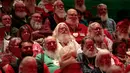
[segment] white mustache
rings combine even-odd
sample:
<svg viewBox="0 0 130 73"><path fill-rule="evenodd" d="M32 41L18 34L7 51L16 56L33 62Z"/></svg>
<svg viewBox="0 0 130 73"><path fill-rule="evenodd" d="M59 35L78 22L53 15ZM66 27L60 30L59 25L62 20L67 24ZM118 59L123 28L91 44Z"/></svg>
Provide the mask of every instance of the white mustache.
<svg viewBox="0 0 130 73"><path fill-rule="evenodd" d="M6 24L6 26L11 26L11 24Z"/></svg>

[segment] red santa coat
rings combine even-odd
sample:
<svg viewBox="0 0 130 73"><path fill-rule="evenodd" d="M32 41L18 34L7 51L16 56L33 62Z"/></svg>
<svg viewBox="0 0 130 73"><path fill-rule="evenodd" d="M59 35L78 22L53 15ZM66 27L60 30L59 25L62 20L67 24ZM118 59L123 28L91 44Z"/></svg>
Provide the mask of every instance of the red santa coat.
<svg viewBox="0 0 130 73"><path fill-rule="evenodd" d="M71 64L62 69L59 69L54 72L55 73L82 73L81 66L80 68L80 63L75 63Z"/></svg>
<svg viewBox="0 0 130 73"><path fill-rule="evenodd" d="M1 48L2 44L5 34L5 28L3 27L1 28L0 29L0 46Z"/></svg>
<svg viewBox="0 0 130 73"><path fill-rule="evenodd" d="M82 39L87 35L87 30L88 30L87 26L86 26L83 24L78 24L78 26L75 30L75 31L71 28L67 22L66 23L68 26L72 35L73 35L78 43L81 44Z"/></svg>

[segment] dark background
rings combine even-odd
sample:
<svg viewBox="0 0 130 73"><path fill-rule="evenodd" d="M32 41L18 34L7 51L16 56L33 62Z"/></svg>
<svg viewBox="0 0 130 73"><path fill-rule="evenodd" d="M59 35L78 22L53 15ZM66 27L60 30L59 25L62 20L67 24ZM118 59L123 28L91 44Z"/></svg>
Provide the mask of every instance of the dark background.
<svg viewBox="0 0 130 73"><path fill-rule="evenodd" d="M103 3L107 5L108 9L108 13L110 18L113 18L116 22L126 17L130 17L130 0L85 0L85 4L87 9L88 10L94 15L96 15L96 7L99 3ZM74 6L74 0L61 0L63 1L65 6L65 10L70 9L68 8L73 8Z"/></svg>

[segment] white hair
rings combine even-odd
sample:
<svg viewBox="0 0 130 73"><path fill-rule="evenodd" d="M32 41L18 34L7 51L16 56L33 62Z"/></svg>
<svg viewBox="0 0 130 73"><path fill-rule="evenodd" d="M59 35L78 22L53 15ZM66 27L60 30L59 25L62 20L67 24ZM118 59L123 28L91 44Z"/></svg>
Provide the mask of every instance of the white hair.
<svg viewBox="0 0 130 73"><path fill-rule="evenodd" d="M91 34L91 32L93 28L96 24L100 25L101 29L103 27L97 22L92 22L90 25L89 23L88 30L87 36L92 37ZM102 35L104 35L103 29L102 31Z"/></svg>
<svg viewBox="0 0 130 73"><path fill-rule="evenodd" d="M72 38L74 39L73 35L72 37L71 34L69 28L66 24L67 23L61 22L56 26L56 27L53 32L53 36L56 37L60 36L59 35L58 28L59 30L60 25L65 25L67 29L69 32L69 34L71 37Z"/></svg>
<svg viewBox="0 0 130 73"><path fill-rule="evenodd" d="M102 6L105 6L107 9L107 5L103 3L101 3L97 5L97 9L98 9Z"/></svg>
<svg viewBox="0 0 130 73"><path fill-rule="evenodd" d="M25 7L25 3L21 0L15 0L13 4L14 8L16 5L17 4L23 4Z"/></svg>

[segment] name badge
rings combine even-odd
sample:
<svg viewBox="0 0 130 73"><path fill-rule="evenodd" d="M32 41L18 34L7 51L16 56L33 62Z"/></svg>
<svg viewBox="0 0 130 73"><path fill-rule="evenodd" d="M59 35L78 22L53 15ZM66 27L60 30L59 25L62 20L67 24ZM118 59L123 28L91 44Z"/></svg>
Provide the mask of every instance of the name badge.
<svg viewBox="0 0 130 73"><path fill-rule="evenodd" d="M78 37L78 33L73 33L74 38L75 37Z"/></svg>
<svg viewBox="0 0 130 73"><path fill-rule="evenodd" d="M80 33L80 36L85 36L85 34L84 33Z"/></svg>

